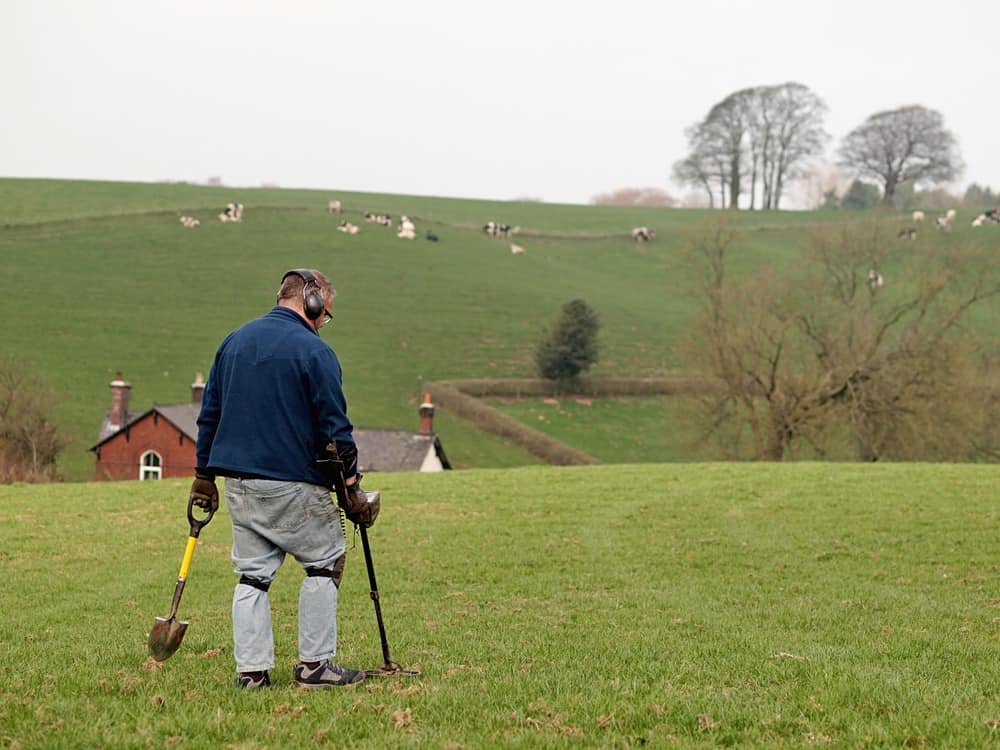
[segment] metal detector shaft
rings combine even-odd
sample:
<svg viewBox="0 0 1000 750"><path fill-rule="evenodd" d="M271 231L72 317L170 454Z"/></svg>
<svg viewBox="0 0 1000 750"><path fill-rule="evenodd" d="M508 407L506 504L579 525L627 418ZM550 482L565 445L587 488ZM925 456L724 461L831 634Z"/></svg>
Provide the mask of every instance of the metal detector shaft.
<svg viewBox="0 0 1000 750"><path fill-rule="evenodd" d="M370 586L370 595L373 602L379 629L383 659L387 668L393 666L390 656L389 647L380 605L380 601L367 531L364 526L359 526L365 560Z"/></svg>

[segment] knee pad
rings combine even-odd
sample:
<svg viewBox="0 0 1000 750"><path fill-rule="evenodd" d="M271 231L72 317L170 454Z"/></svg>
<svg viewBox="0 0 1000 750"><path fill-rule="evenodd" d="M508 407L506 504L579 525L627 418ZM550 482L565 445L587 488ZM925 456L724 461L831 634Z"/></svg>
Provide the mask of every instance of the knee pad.
<svg viewBox="0 0 1000 750"><path fill-rule="evenodd" d="M338 589L341 581L346 560L345 556L340 556L334 563L332 567L327 569L312 567L306 567L305 570L307 577L325 577L330 578Z"/></svg>
<svg viewBox="0 0 1000 750"><path fill-rule="evenodd" d="M260 579L244 575L242 575L239 580L239 584L250 586L259 590L265 593L267 593L272 582L266 582Z"/></svg>

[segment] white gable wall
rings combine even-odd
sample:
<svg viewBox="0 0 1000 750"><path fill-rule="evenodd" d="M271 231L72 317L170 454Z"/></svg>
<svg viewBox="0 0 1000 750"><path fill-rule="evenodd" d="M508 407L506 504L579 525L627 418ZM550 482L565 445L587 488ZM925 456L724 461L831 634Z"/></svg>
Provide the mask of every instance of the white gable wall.
<svg viewBox="0 0 1000 750"><path fill-rule="evenodd" d="M432 444L428 449L420 468L419 471L424 472L437 472L443 470L443 466Z"/></svg>

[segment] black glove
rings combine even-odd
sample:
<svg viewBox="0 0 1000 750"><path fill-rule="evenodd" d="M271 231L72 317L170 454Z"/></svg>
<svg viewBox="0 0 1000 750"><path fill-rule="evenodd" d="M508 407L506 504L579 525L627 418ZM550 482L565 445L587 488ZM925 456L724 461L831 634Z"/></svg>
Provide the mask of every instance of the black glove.
<svg viewBox="0 0 1000 750"><path fill-rule="evenodd" d="M219 504L219 497L214 475L200 471L196 471L196 477L192 485L189 497L192 504L206 511L213 513L218 510Z"/></svg>
<svg viewBox="0 0 1000 750"><path fill-rule="evenodd" d="M347 520L366 529L373 525L380 511L380 492L366 492L360 487L360 479L353 484L346 487L347 505L344 509Z"/></svg>

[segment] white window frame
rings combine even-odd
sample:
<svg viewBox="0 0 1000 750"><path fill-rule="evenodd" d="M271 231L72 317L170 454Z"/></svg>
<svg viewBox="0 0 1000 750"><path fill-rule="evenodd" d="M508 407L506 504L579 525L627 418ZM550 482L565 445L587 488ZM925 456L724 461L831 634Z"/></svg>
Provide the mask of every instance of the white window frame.
<svg viewBox="0 0 1000 750"><path fill-rule="evenodd" d="M140 458L139 469L139 480L158 480L162 479L163 461L162 457L156 450L148 450L143 453ZM156 458L156 465L149 464L147 461L151 456Z"/></svg>

